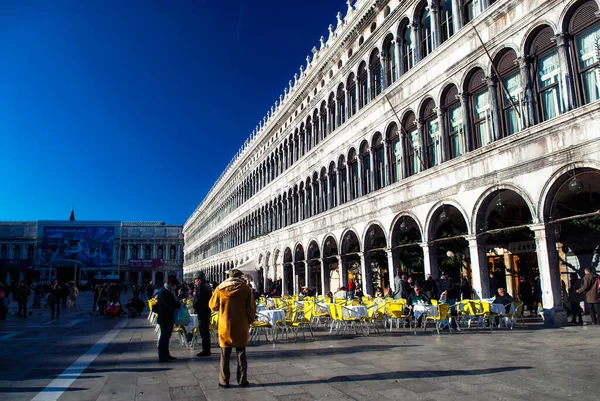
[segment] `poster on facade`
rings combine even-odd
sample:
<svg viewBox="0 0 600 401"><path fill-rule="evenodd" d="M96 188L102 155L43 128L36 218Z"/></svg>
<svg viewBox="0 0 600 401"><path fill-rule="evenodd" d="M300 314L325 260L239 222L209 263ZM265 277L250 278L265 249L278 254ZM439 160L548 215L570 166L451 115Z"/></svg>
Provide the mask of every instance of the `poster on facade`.
<svg viewBox="0 0 600 401"><path fill-rule="evenodd" d="M83 267L103 267L112 266L114 234L114 227L100 227L68 226L70 227L60 226L56 227L49 226L44 227L42 253L42 263L49 266L52 262L65 261L79 261Z"/></svg>

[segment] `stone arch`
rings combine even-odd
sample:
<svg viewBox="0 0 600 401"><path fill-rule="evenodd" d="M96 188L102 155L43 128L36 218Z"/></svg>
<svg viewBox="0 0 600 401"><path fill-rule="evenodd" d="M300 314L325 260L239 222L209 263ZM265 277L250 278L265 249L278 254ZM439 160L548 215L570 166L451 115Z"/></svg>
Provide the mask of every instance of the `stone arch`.
<svg viewBox="0 0 600 401"><path fill-rule="evenodd" d="M451 200L444 200L437 202L431 207L426 219L425 225L426 229L423 237L425 241L433 239L432 234L432 230L437 222L433 220L438 217L442 213L442 209L444 206L451 207L455 208L460 214L465 224L467 231L466 236L472 233L468 231L471 226L469 217L462 206L458 202Z"/></svg>

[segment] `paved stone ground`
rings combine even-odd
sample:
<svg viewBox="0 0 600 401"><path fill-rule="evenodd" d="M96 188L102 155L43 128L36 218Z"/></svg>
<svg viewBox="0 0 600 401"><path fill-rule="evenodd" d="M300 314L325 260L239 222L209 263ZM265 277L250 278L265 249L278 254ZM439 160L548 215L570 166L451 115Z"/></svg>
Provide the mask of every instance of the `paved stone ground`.
<svg viewBox="0 0 600 401"><path fill-rule="evenodd" d="M449 334L394 332L390 334L365 337L338 337L322 332L316 333L316 340L251 345L248 350L250 388L218 388L218 348L213 348L214 355L207 358L194 357L198 350L190 351L180 347L174 338L171 351L179 360L169 364L157 363L156 336L146 319L128 319L116 337L79 378L60 396L59 400L148 400L333 400L505 400L598 400L600 391L599 368L600 326L590 326L549 329L522 328L511 331L472 330ZM64 322L47 328L17 329L24 333L3 339L8 331L0 322L0 351L2 356L0 388L0 398L10 400L31 399L103 335L116 325L117 321L75 316L69 319L83 320L71 326ZM232 358L232 372L235 377L235 358ZM36 340L27 342L28 335Z"/></svg>

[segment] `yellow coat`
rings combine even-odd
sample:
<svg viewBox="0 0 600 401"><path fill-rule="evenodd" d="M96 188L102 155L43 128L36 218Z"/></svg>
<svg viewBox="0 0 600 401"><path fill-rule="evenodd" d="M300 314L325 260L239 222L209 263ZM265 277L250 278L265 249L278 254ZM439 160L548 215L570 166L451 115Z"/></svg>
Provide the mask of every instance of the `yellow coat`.
<svg viewBox="0 0 600 401"><path fill-rule="evenodd" d="M219 345L223 348L246 347L249 340L249 336L250 324L255 320L255 302L252 290L244 281L238 278L229 278L219 285L217 289L213 294L209 302L209 307L214 311L218 311L218 327Z"/></svg>

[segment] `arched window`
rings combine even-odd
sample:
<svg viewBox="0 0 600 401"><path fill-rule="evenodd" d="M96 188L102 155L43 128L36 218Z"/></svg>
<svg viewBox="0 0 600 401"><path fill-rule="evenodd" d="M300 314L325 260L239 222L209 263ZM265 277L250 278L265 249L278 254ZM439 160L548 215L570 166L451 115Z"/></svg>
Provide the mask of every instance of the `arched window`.
<svg viewBox="0 0 600 401"><path fill-rule="evenodd" d="M374 186L373 190L377 190L383 188L385 185L385 149L383 139L381 133L377 133L373 139L372 147L373 151L374 163Z"/></svg>
<svg viewBox="0 0 600 401"><path fill-rule="evenodd" d="M382 89L382 70L380 58L378 49L375 49L372 53L370 58L371 96L370 98L372 99L376 97L381 93Z"/></svg>
<svg viewBox="0 0 600 401"><path fill-rule="evenodd" d="M360 109L365 106L368 102L368 86L367 77L368 79L366 63L363 61L360 65L358 71L358 101L359 99L358 108Z"/></svg>
<svg viewBox="0 0 600 401"><path fill-rule="evenodd" d="M303 122L300 127L299 135L298 139L299 139L298 149L299 147L299 157L300 157L304 156L306 147L306 137L305 126Z"/></svg>
<svg viewBox="0 0 600 401"><path fill-rule="evenodd" d="M449 159L455 158L465 153L466 149L464 122L462 109L458 95L458 89L454 84L444 90L443 102L443 106L446 111L444 125L445 123L446 133L448 137L448 153Z"/></svg>
<svg viewBox="0 0 600 401"><path fill-rule="evenodd" d="M360 147L361 168L362 168L361 174L362 182L362 196L372 192L371 169L371 156L368 142L364 140Z"/></svg>
<svg viewBox="0 0 600 401"><path fill-rule="evenodd" d="M20 260L21 258L21 247L18 245L17 244L14 248L13 257L14 260Z"/></svg>
<svg viewBox="0 0 600 401"><path fill-rule="evenodd" d="M317 145L319 143L320 131L321 131L320 126L319 114L319 110L318 109L314 111L313 118L313 123L312 128L313 126L312 143L313 147Z"/></svg>
<svg viewBox="0 0 600 401"><path fill-rule="evenodd" d="M322 140L326 138L328 133L327 121L328 119L328 110L326 101L325 100L321 103L320 114L320 127L321 125L320 133L320 137L316 138L318 139L317 143Z"/></svg>
<svg viewBox="0 0 600 401"><path fill-rule="evenodd" d="M342 154L338 160L339 179L340 191L340 201L339 199L340 204L344 203L348 201L348 190L347 173L347 169L344 156Z"/></svg>
<svg viewBox="0 0 600 401"><path fill-rule="evenodd" d="M176 256L177 249L175 245L171 245L170 250L170 259L173 260L177 259L177 254Z"/></svg>
<svg viewBox="0 0 600 401"><path fill-rule="evenodd" d="M392 34L389 34L385 42L383 49L385 56L385 71L386 83L389 87L396 79L396 59L394 38Z"/></svg>
<svg viewBox="0 0 600 401"><path fill-rule="evenodd" d="M426 146L425 161L427 167L433 167L441 163L441 138L437 114L435 110L435 102L430 98L423 106L421 112L421 119L423 123L423 128L424 142Z"/></svg>
<svg viewBox="0 0 600 401"><path fill-rule="evenodd" d="M131 259L139 259L139 245L136 245L132 246L132 252Z"/></svg>
<svg viewBox="0 0 600 401"><path fill-rule="evenodd" d="M398 126L394 123L388 128L387 135L387 139L390 145L389 150L390 153L388 158L389 162L390 174L390 181L393 183L400 181L402 169L400 163L402 159L399 137Z"/></svg>
<svg viewBox="0 0 600 401"><path fill-rule="evenodd" d="M336 97L334 93L332 92L329 97L328 106L328 120L327 127L328 125L327 135L331 134L336 128L336 103L335 99Z"/></svg>
<svg viewBox="0 0 600 401"><path fill-rule="evenodd" d="M485 75L482 69L476 69L471 74L470 78L467 82L467 86L469 98L469 104L471 105L472 123L472 131L475 138L476 148L485 146L492 142L493 137L492 118L491 106L490 105L488 88L485 79Z"/></svg>
<svg viewBox="0 0 600 401"><path fill-rule="evenodd" d="M359 194L359 177L358 162L355 149L351 149L348 156L348 166L350 174L350 192L352 200L358 198Z"/></svg>
<svg viewBox="0 0 600 401"><path fill-rule="evenodd" d="M453 0L439 0L439 11L440 43L444 42L451 37L454 33L453 20L454 16L453 15L452 4Z"/></svg>
<svg viewBox="0 0 600 401"><path fill-rule="evenodd" d="M307 218L312 217L313 213L312 212L312 201L313 197L312 190L312 185L310 177L308 177L306 181L306 209L305 213L307 217Z"/></svg>
<svg viewBox="0 0 600 401"><path fill-rule="evenodd" d="M537 31L533 36L527 50L528 56L532 58L530 66L533 70L533 84L536 96L537 111L539 116L540 121L545 121L556 117L564 112L564 108L561 96L560 83L560 67L557 47L554 41L554 31L548 26L544 26Z"/></svg>
<svg viewBox="0 0 600 401"><path fill-rule="evenodd" d="M28 260L33 260L35 255L35 246L30 244L28 247L28 249L27 256Z"/></svg>
<svg viewBox="0 0 600 401"><path fill-rule="evenodd" d="M164 259L165 252L164 248L165 247L161 245L158 249L158 253L157 258L160 259Z"/></svg>
<svg viewBox="0 0 600 401"><path fill-rule="evenodd" d="M505 136L511 135L523 129L523 114L522 104L523 91L519 68L516 59L516 53L512 50L506 50L499 58L496 64L496 69L504 86L498 85L498 98L501 99L502 119L503 124L502 129Z"/></svg>
<svg viewBox="0 0 600 401"><path fill-rule="evenodd" d="M321 192L322 190L320 201L321 205L320 210L323 211L327 211L329 208L329 198L330 194L329 189L327 178L327 171L324 166L321 170L320 176L321 186Z"/></svg>
<svg viewBox="0 0 600 401"><path fill-rule="evenodd" d="M146 245L144 249L144 259L151 259L152 257L151 252L152 254L152 250L150 245Z"/></svg>
<svg viewBox="0 0 600 401"><path fill-rule="evenodd" d="M568 32L573 42L571 49L576 78L577 97L580 105L584 105L600 99L600 92L598 76L598 57L597 50L600 34L600 21L596 16L598 9L597 3L592 0L582 2L574 9L569 20L568 27Z"/></svg>
<svg viewBox="0 0 600 401"><path fill-rule="evenodd" d="M418 25L418 29L420 56L421 60L424 58L433 51L432 23L430 10L427 6L427 2L423 1L419 15Z"/></svg>
<svg viewBox="0 0 600 401"><path fill-rule="evenodd" d="M313 193L314 199L313 203L314 207L314 212L315 214L319 214L322 210L322 204L320 200L321 193L319 176L317 172L314 172L313 177Z"/></svg>
<svg viewBox="0 0 600 401"><path fill-rule="evenodd" d="M328 173L329 177L330 184L329 182L330 191L331 207L336 207L338 204L338 182L337 177L336 166L334 162L330 162L329 169Z"/></svg>
<svg viewBox="0 0 600 401"><path fill-rule="evenodd" d="M479 4L478 4L480 0L461 0L461 7L462 21L464 25L473 20L479 13Z"/></svg>
<svg viewBox="0 0 600 401"><path fill-rule="evenodd" d="M313 136L312 121L310 115L307 119L306 126L306 138L308 152L312 149L313 145Z"/></svg>
<svg viewBox="0 0 600 401"><path fill-rule="evenodd" d="M414 113L410 112L405 117L402 124L405 134L405 148L408 171L407 172L409 177L421 171L420 165L421 163L419 158L420 142L419 134L416 119Z"/></svg>
<svg viewBox="0 0 600 401"><path fill-rule="evenodd" d="M414 65L414 58L412 38L411 29L408 19L405 19L401 26L400 35L401 41L400 50L401 54L400 56L402 64L402 69L401 73L405 73L411 69Z"/></svg>
<svg viewBox="0 0 600 401"><path fill-rule="evenodd" d="M352 72L348 78L346 86L347 86L348 100L349 104L348 111L348 118L352 117L356 112L357 96L355 76Z"/></svg>
<svg viewBox="0 0 600 401"><path fill-rule="evenodd" d="M346 94L344 88L344 84L342 83L338 86L337 93L337 121L336 126L343 124L346 120Z"/></svg>

